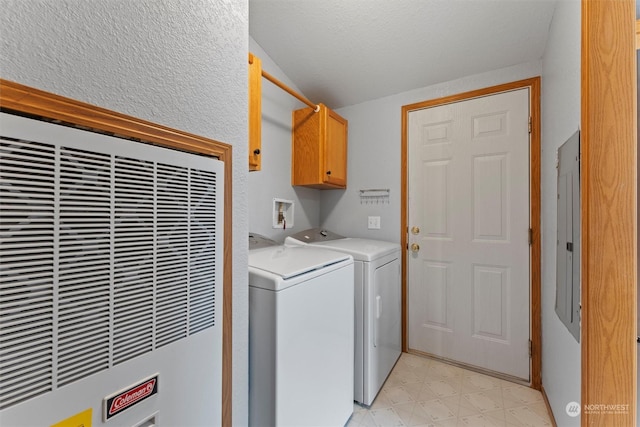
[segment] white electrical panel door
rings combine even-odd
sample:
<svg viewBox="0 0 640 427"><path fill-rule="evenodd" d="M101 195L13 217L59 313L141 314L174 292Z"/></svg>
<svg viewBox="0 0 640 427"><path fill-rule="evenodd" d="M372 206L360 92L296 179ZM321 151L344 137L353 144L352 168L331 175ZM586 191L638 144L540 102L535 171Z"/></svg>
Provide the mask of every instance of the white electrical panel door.
<svg viewBox="0 0 640 427"><path fill-rule="evenodd" d="M0 424L5 425L51 425L88 409L93 424L130 425L201 425L221 419L223 200L223 163L218 160L8 114L0 114Z"/></svg>
<svg viewBox="0 0 640 427"><path fill-rule="evenodd" d="M580 155L579 132L575 132L558 150L558 182L557 209L556 296L555 310L561 320L579 343L580 337Z"/></svg>

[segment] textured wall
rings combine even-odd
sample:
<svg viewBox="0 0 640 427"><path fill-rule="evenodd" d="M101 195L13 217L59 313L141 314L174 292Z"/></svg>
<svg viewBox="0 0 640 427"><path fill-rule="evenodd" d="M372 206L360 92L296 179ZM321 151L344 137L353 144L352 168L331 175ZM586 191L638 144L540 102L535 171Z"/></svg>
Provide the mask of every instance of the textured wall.
<svg viewBox="0 0 640 427"><path fill-rule="evenodd" d="M264 235L281 242L286 235L309 228L319 226L319 204L321 190L291 186L291 131L292 111L306 106L295 98L267 80L262 78L262 145L261 149L262 163L261 171L250 172L248 180L249 208L249 231ZM273 197L294 201L294 228L276 229L272 228L272 217ZM290 87L299 92L297 88L254 40L250 37L249 44L250 51L261 59L263 69ZM317 103L323 100L312 100Z"/></svg>
<svg viewBox="0 0 640 427"><path fill-rule="evenodd" d="M556 150L580 127L580 58L581 10L579 0L558 1L551 27L547 46L543 59L542 98L542 282L542 319L543 337L542 380L558 426L580 425L579 418L570 418L565 409L568 402L580 402L580 346L561 322L555 312L557 205L557 187Z"/></svg>
<svg viewBox="0 0 640 427"><path fill-rule="evenodd" d="M0 74L3 78L224 142L233 145L233 288L233 409L235 425L247 425L248 290L247 285L247 76L248 6L245 0L1 0L0 5Z"/></svg>
<svg viewBox="0 0 640 427"><path fill-rule="evenodd" d="M341 115L349 121L348 160L348 188L344 190L335 190L321 193L320 221L322 226L347 236L377 239L400 242L400 193L401 179L400 175L401 159L401 106L436 98L540 75L541 71L541 62L532 62L501 69L415 90L336 110ZM361 204L359 196L359 189L387 188L391 190L389 204ZM381 230L367 230L367 219L369 215L381 216Z"/></svg>

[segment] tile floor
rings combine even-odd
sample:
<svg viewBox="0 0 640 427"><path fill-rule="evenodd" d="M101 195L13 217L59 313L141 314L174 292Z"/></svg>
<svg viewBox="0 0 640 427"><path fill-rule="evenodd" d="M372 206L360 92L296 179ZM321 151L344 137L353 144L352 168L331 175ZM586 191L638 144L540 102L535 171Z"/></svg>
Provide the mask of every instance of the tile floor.
<svg viewBox="0 0 640 427"><path fill-rule="evenodd" d="M346 426L380 426L384 427L401 426L457 427L508 426L552 426L542 394L530 388L423 357L403 353L397 364L370 408L354 404L354 412Z"/></svg>

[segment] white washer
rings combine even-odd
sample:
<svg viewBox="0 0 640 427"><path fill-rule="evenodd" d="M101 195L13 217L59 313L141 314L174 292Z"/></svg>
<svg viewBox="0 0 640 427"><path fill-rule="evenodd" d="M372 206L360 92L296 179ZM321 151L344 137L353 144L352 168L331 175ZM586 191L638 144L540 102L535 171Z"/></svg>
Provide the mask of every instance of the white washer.
<svg viewBox="0 0 640 427"><path fill-rule="evenodd" d="M353 372L354 330L353 284L354 270L352 257L346 254L313 247L264 246L265 241L254 235L250 237L249 270L249 426L344 426L353 412ZM250 248L263 245L257 249Z"/></svg>
<svg viewBox="0 0 640 427"><path fill-rule="evenodd" d="M286 238L285 245L308 244L346 253L354 256L355 274L355 316L354 400L368 406L372 404L379 391L399 357L401 353L401 257L399 244L382 241L357 238L346 238L331 232L317 228L300 232Z"/></svg>

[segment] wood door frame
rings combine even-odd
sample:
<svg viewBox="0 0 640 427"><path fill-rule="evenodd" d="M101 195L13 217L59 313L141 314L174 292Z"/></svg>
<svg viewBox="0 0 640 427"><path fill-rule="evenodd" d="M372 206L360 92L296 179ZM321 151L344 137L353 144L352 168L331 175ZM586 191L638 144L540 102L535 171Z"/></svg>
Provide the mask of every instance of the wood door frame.
<svg viewBox="0 0 640 427"><path fill-rule="evenodd" d="M402 106L401 144L401 244L404 249L402 253L402 347L403 351L408 352L407 298L408 294L407 290L408 222L408 115L411 111L438 106L525 88L530 88L530 104L531 128L529 161L530 165L530 226L532 230L533 237L530 249L530 318L531 324L530 329L532 346L531 353L531 387L540 390L542 386L541 377L541 365L542 359L541 344L541 240L540 236L541 198L540 180L541 156L540 145L541 139L540 116L540 76L522 80L417 103Z"/></svg>
<svg viewBox="0 0 640 427"><path fill-rule="evenodd" d="M232 251L232 147L227 144L139 119L85 103L6 80L0 78L0 106L3 112L16 113L75 127L85 130L106 134L139 142L146 142L193 153L216 157L224 163L224 202L223 270L222 381L222 414L221 425L231 427L232 421Z"/></svg>
<svg viewBox="0 0 640 427"><path fill-rule="evenodd" d="M637 141L636 0L582 0L581 95L581 138L582 154L581 177L581 250L582 302L581 355L581 426L636 425L637 373L637 323ZM590 405L608 405L629 405L618 414L596 409L589 410Z"/></svg>

